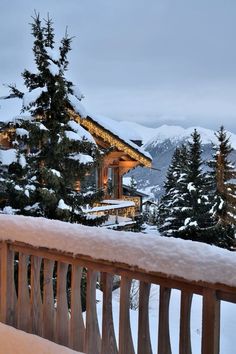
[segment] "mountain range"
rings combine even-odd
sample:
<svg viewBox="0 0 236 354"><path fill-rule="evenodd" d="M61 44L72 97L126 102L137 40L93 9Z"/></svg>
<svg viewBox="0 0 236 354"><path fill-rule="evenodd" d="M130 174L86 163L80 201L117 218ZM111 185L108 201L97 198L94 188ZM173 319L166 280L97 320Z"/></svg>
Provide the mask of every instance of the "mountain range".
<svg viewBox="0 0 236 354"><path fill-rule="evenodd" d="M143 143L143 148L150 153L153 159L153 169L141 168L139 167L129 172L128 176L133 176L137 183L137 189L156 199L160 197L163 192L163 186L168 168L173 154L176 147L186 142L191 139L191 135L195 128L200 133L202 144L202 159L207 162L212 156L212 146L217 143L217 139L213 130L200 127L196 127L184 128L180 126L173 126L165 125L155 128L146 127L136 123L123 121L122 126L126 127L129 131L133 131L139 136ZM236 162L236 134L229 132L227 133L230 138L230 142L234 150L231 157L232 162Z"/></svg>

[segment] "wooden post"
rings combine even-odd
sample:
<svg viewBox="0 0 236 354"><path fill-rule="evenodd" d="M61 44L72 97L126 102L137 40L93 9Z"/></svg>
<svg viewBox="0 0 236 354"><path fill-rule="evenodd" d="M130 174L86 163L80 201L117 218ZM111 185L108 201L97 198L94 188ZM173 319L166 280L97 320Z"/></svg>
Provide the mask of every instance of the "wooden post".
<svg viewBox="0 0 236 354"><path fill-rule="evenodd" d="M69 332L69 315L67 297L67 278L68 264L62 262L58 262L57 267L57 290L56 297L57 301L56 318L56 342L59 344L63 345L68 346Z"/></svg>
<svg viewBox="0 0 236 354"><path fill-rule="evenodd" d="M41 295L40 278L40 273L42 258L40 257L35 256L31 256L31 311L32 329L32 333L37 335L42 336L42 299Z"/></svg>
<svg viewBox="0 0 236 354"><path fill-rule="evenodd" d="M86 301L86 329L85 352L88 354L99 354L101 350L101 339L99 331L97 314L96 307L96 288L97 276L97 272L88 269L87 274L87 278Z"/></svg>
<svg viewBox="0 0 236 354"><path fill-rule="evenodd" d="M116 354L118 353L116 340L115 335L113 319L112 310L112 290L113 278L112 274L102 273L103 298L103 305L102 328L102 347L101 354Z"/></svg>
<svg viewBox="0 0 236 354"><path fill-rule="evenodd" d="M72 265L71 284L71 309L70 332L70 347L75 350L83 352L85 343L85 328L83 320L82 312L81 299L81 283L82 271L82 267L76 265Z"/></svg>
<svg viewBox="0 0 236 354"><path fill-rule="evenodd" d="M44 260L44 270L43 293L43 337L49 340L54 340L55 338L55 312L54 304L53 281L53 274L54 266L55 262L53 260L45 259Z"/></svg>
<svg viewBox="0 0 236 354"><path fill-rule="evenodd" d="M29 256L24 254L20 252L19 255L19 263L18 284L18 296L17 327L21 330L28 332L31 330L30 315L30 299L29 294L28 273L28 268Z"/></svg>
<svg viewBox="0 0 236 354"><path fill-rule="evenodd" d="M180 323L180 333L179 350L179 354L190 354L192 353L191 346L191 325L190 327L191 314L192 294L184 291L182 291L181 294L181 302Z"/></svg>
<svg viewBox="0 0 236 354"><path fill-rule="evenodd" d="M1 315L0 320L4 323L10 325L14 325L15 319L15 297L14 274L14 252L9 249L9 245L5 242L3 242L1 248L1 292L0 296L1 296L0 302L1 308L0 313Z"/></svg>
<svg viewBox="0 0 236 354"><path fill-rule="evenodd" d="M121 279L120 298L120 308L119 331L119 354L133 354L135 353L133 343L131 331L130 320L130 296L131 280L124 276L123 275Z"/></svg>
<svg viewBox="0 0 236 354"><path fill-rule="evenodd" d="M215 290L205 288L203 294L203 310L202 333L202 354L219 354L220 340L220 301L217 299Z"/></svg>
<svg viewBox="0 0 236 354"><path fill-rule="evenodd" d="M149 300L150 290L151 284L145 283L141 281L140 283L139 294L139 315L138 336L138 354L152 354L152 350L150 337L149 324Z"/></svg>
<svg viewBox="0 0 236 354"><path fill-rule="evenodd" d="M158 354L171 354L170 336L169 329L169 306L171 290L170 288L162 287L161 285L160 289L159 310L159 321L158 342Z"/></svg>

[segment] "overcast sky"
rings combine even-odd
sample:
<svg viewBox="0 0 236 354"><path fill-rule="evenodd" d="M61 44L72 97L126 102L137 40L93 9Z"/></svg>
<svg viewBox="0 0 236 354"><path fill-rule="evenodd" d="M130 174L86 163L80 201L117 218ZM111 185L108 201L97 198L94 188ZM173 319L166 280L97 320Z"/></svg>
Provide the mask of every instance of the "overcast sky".
<svg viewBox="0 0 236 354"><path fill-rule="evenodd" d="M24 68L32 68L32 38L29 24L35 8L45 18L49 12L53 19L58 40L62 37L67 25L70 36L74 36L70 61L69 77L79 85L86 98L83 103L89 111L119 120L129 120L155 127L164 124L178 124L186 127L197 125L216 129L222 123L230 130L236 133L236 0L230 0L39 0L0 0L0 83L12 83L21 84L20 74ZM0 96L7 92L1 84Z"/></svg>

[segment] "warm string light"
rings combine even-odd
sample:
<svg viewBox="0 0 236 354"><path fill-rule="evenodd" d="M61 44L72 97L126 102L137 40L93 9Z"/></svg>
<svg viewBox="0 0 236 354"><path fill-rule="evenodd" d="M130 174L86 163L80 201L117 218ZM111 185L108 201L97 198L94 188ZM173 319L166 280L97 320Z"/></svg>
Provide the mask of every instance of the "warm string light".
<svg viewBox="0 0 236 354"><path fill-rule="evenodd" d="M73 112L72 110L69 110L70 115L80 124L87 129L90 133L102 138L104 141L108 142L111 146L115 146L119 151L123 151L132 158L140 162L143 166L150 167L151 167L151 161L140 153L139 153L120 140L119 139L119 138L114 137L112 133L106 131L98 126L95 122L91 121L90 120L89 118L81 119L81 117Z"/></svg>
<svg viewBox="0 0 236 354"><path fill-rule="evenodd" d="M135 207L139 209L140 207L140 198L138 197L132 196L134 197L130 196L123 196L122 200L123 199L127 201L131 201L134 202L135 206Z"/></svg>

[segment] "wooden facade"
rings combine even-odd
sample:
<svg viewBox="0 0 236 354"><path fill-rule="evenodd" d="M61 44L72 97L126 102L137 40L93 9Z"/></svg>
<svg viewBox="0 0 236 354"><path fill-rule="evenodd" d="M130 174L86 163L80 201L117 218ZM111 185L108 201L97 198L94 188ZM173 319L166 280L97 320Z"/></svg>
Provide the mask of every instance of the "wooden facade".
<svg viewBox="0 0 236 354"><path fill-rule="evenodd" d="M138 166L151 167L152 163L151 158L145 155L136 144L131 141L129 142L123 140L118 136L101 125L92 118L88 116L89 117L83 119L77 114L70 110L70 113L74 120L87 130L94 138L98 146L103 152L103 157L101 165L98 171L97 182L98 187L104 190L106 199L123 199L122 176Z"/></svg>

